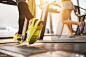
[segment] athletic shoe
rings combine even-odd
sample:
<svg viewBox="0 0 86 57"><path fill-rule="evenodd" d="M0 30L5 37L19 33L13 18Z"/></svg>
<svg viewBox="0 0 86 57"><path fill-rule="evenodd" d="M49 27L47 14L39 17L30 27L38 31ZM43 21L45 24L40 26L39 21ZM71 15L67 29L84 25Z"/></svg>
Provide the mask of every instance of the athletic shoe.
<svg viewBox="0 0 86 57"><path fill-rule="evenodd" d="M75 38L75 36L73 35L71 35L67 38Z"/></svg>
<svg viewBox="0 0 86 57"><path fill-rule="evenodd" d="M21 36L17 36L17 34L15 34L15 36L13 38L14 41L18 43L22 43L21 42L22 37Z"/></svg>
<svg viewBox="0 0 86 57"><path fill-rule="evenodd" d="M81 22L80 26L79 24L80 34L81 34L85 24L85 22Z"/></svg>
<svg viewBox="0 0 86 57"><path fill-rule="evenodd" d="M27 29L27 33L29 31L28 43L31 44L35 43L37 40L39 36L39 34L43 26L43 21L39 20L34 18L31 25L30 24L28 31Z"/></svg>

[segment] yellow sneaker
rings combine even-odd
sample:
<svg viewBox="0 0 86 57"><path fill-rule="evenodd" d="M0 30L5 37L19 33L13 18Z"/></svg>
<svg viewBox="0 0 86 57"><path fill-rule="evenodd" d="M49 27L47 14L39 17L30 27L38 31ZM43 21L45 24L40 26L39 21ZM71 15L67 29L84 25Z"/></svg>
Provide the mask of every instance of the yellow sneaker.
<svg viewBox="0 0 86 57"><path fill-rule="evenodd" d="M38 20L34 18L31 25L30 24L28 31L27 29L27 33L29 31L28 43L31 44L35 43L37 40L39 36L39 34L43 26L43 21L39 20ZM36 20L36 24L35 22Z"/></svg>
<svg viewBox="0 0 86 57"><path fill-rule="evenodd" d="M22 37L21 36L17 36L17 34L15 34L15 36L13 38L14 41L18 43L22 43L21 42Z"/></svg>

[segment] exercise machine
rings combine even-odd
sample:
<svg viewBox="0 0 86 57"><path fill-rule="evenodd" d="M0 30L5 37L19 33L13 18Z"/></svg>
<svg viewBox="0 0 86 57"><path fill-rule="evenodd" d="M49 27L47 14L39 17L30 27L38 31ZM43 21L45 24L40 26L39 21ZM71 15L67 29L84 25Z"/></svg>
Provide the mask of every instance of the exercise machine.
<svg viewBox="0 0 86 57"><path fill-rule="evenodd" d="M0 3L8 4L12 5L16 5L16 2L12 0L0 0Z"/></svg>
<svg viewBox="0 0 86 57"><path fill-rule="evenodd" d="M78 6L75 6L75 8L74 12L77 17L78 17L78 21L81 22L85 20L86 19L86 15L85 14L83 15L80 14L80 9L82 9L86 11L86 9L82 8ZM78 26L76 31L75 34L76 35L81 35L83 33L80 33L79 26Z"/></svg>

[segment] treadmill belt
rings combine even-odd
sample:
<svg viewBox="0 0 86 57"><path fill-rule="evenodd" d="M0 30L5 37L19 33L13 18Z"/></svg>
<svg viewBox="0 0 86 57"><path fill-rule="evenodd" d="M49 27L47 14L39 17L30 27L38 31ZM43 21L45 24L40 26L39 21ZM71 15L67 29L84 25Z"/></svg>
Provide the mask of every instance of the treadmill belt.
<svg viewBox="0 0 86 57"><path fill-rule="evenodd" d="M61 43L68 42L66 43L70 42L74 43L72 42L86 42L86 36L84 35L82 36L75 36L75 38L67 38L70 36L44 36L43 40L38 40L37 43L46 43L44 42L49 43L56 43L61 42L59 43L63 42Z"/></svg>
<svg viewBox="0 0 86 57"><path fill-rule="evenodd" d="M26 45L23 45L23 46L16 46L16 47L14 46L16 44L12 43L12 44L6 44L6 45L2 45L0 46L0 52L2 52L3 53L4 52L4 53L9 53L9 52L12 53L12 54L8 54L12 56L15 56L15 55L12 55L12 54L16 54L16 56L19 56L19 53L21 57L23 54L24 56L29 56L33 54L43 53L47 51L41 48L37 48L37 47L27 47ZM5 52L4 52L5 51ZM18 55L17 55L18 54Z"/></svg>
<svg viewBox="0 0 86 57"><path fill-rule="evenodd" d="M26 56L24 57L29 56L36 54L39 54L48 52L61 51L72 53L77 53L82 54L86 53L86 43L41 43L40 45L36 43L34 44L32 45L34 46L30 45L29 47L25 45L21 46L17 46L15 47L14 45L17 45L13 43L13 45L12 44L11 42L11 44L1 45L0 48L0 52L5 53L3 54L7 54L13 56L19 57L20 56L24 56L22 57Z"/></svg>

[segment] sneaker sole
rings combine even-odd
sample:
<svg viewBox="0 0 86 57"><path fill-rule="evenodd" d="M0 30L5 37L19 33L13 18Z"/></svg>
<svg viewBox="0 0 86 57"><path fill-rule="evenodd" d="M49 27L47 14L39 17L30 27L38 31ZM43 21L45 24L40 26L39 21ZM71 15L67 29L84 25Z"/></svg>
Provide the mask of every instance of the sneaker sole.
<svg viewBox="0 0 86 57"><path fill-rule="evenodd" d="M28 43L31 44L35 43L37 40L39 36L39 34L41 30L44 25L42 24L44 24L43 21L38 20L35 25L31 36L29 37L28 38Z"/></svg>

